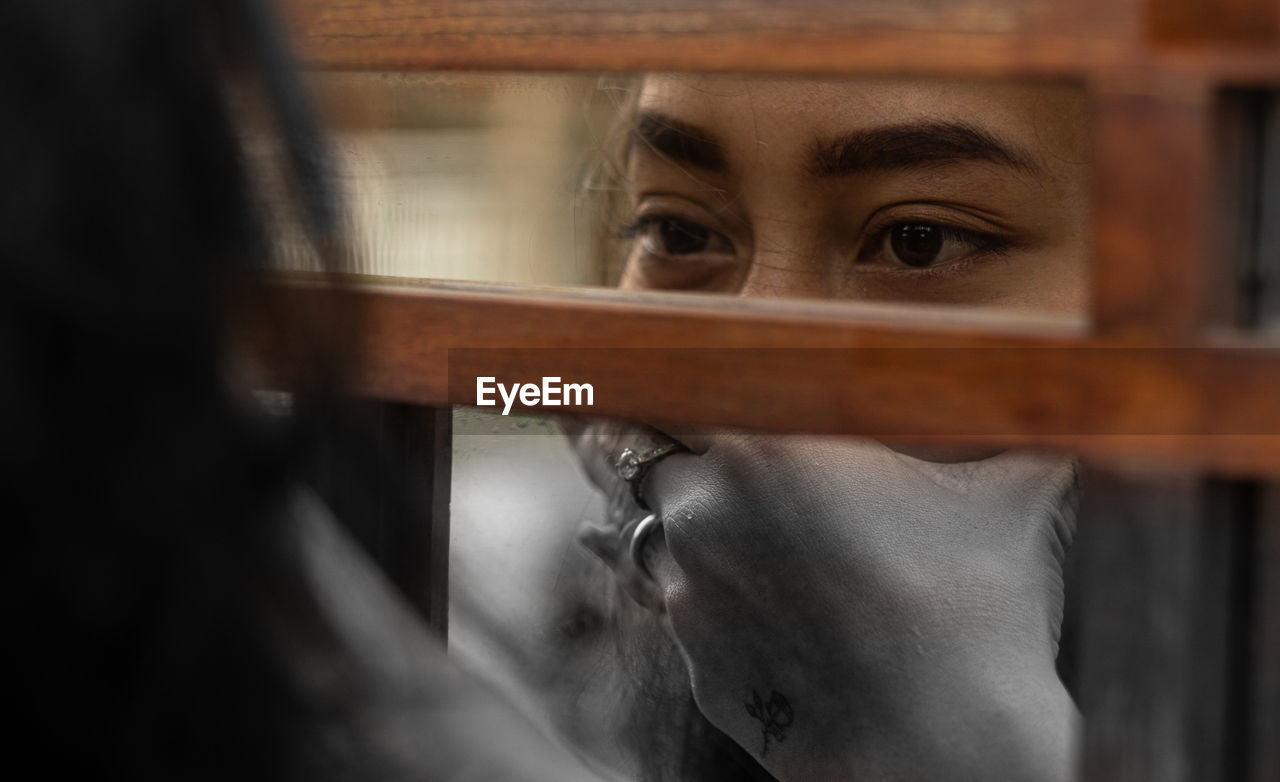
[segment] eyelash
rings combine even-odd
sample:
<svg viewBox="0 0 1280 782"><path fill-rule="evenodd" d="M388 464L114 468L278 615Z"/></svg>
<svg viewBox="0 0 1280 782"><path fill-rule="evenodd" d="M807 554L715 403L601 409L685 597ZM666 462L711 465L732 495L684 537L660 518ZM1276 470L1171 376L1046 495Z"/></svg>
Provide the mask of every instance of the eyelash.
<svg viewBox="0 0 1280 782"><path fill-rule="evenodd" d="M936 218L913 219L907 218L896 218L873 230L856 260L857 263L866 263L880 253L892 230L903 225L927 225L939 229L943 240L962 242L973 246L975 250L958 261L918 268L894 265L892 273L941 275L953 271L958 271L967 266L969 262L986 257L998 257L1006 255L1013 247L1013 242L998 235L966 229L940 221Z"/></svg>
<svg viewBox="0 0 1280 782"><path fill-rule="evenodd" d="M665 244L664 240L682 235L686 239L703 240L707 245L718 248L718 253L707 247L690 252L668 252L648 247L644 248L650 255L689 260L696 259L708 252L716 256L732 255L735 251L733 243L729 238L696 220L668 213L651 213L637 217L630 223L615 231L615 236L621 240L641 239L641 246L647 245L646 237L653 237L657 234L665 234L658 241Z"/></svg>
<svg viewBox="0 0 1280 782"><path fill-rule="evenodd" d="M669 214L647 214L636 217L630 222L620 227L614 231L615 238L619 240L632 240L638 238L648 229L658 225L665 221L673 221L706 228L695 221Z"/></svg>
<svg viewBox="0 0 1280 782"><path fill-rule="evenodd" d="M873 231L856 259L856 263L865 264L873 260L875 255L882 252L892 230L903 225L927 225L939 229L943 240L965 243L973 247L974 251L958 261L916 268L893 264L892 273L939 275L961 270L971 262L982 257L1003 256L1011 249L1012 243L997 235L965 229L930 218L914 220L898 218L885 223ZM616 239L622 241L634 240L641 237L648 231L668 221L686 224L703 230L712 231L699 223L672 214L654 213L639 216L613 232Z"/></svg>
<svg viewBox="0 0 1280 782"><path fill-rule="evenodd" d="M613 235L616 240L622 241L633 240L639 237L643 231L659 221L670 218L669 216L649 214L636 217L614 230Z"/></svg>

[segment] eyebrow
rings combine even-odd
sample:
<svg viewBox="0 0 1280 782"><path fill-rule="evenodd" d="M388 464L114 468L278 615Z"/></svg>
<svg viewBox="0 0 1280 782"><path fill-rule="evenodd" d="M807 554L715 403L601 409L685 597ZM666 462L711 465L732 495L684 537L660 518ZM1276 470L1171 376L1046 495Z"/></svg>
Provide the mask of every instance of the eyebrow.
<svg viewBox="0 0 1280 782"><path fill-rule="evenodd" d="M1038 176L1042 171L1030 155L1021 149L1003 143L985 130L963 122L923 122L855 131L829 141L815 143L810 150L809 171L817 177L834 177L870 172L944 165L968 161L983 161L1004 165L1031 176Z"/></svg>
<svg viewBox="0 0 1280 782"><path fill-rule="evenodd" d="M638 115L631 131L628 153L638 145L647 147L675 163L689 165L714 173L721 173L729 169L723 145L711 135L697 126L680 121L656 111L644 111Z"/></svg>

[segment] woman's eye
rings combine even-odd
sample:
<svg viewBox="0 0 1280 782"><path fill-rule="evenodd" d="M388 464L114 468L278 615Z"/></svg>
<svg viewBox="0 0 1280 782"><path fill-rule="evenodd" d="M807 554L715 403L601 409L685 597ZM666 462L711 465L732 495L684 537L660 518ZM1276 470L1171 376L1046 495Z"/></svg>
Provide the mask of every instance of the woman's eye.
<svg viewBox="0 0 1280 782"><path fill-rule="evenodd" d="M657 243L662 252L671 255L681 255L692 254L704 251L709 244L711 232L703 226L673 218L661 218L651 229L647 238Z"/></svg>
<svg viewBox="0 0 1280 782"><path fill-rule="evenodd" d="M933 266L962 258L977 253L993 252L999 250L1000 242L994 238L947 226L929 223L903 223L892 224L884 233L878 244L879 253L888 265L921 268Z"/></svg>
<svg viewBox="0 0 1280 782"><path fill-rule="evenodd" d="M684 219L670 216L644 216L623 231L624 237L639 237L644 250L650 254L664 256L685 256L703 253L716 254L731 253L733 248L727 239L706 227Z"/></svg>

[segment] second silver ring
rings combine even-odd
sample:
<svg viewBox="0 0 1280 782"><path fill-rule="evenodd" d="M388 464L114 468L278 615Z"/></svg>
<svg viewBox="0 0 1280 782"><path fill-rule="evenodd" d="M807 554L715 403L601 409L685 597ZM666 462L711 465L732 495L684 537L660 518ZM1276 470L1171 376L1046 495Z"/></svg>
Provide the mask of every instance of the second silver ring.
<svg viewBox="0 0 1280 782"><path fill-rule="evenodd" d="M654 464L669 455L687 450L683 445L676 441L671 440L643 452L628 447L623 449L615 461L614 467L619 477L631 486L632 495L638 505L647 510L648 506L642 498L642 484Z"/></svg>

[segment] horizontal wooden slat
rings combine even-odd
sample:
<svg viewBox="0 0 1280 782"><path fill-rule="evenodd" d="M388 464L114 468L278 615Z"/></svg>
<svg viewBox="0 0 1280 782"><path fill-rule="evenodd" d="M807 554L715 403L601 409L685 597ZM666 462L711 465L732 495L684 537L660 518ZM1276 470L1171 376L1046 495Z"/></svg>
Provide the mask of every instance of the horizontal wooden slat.
<svg viewBox="0 0 1280 782"><path fill-rule="evenodd" d="M441 283L412 288L352 287L343 289L333 311L361 317L362 362L349 370L350 392L377 399L433 405L474 403L477 373L526 382L546 374L595 385L594 414L682 425L748 426L765 430L912 436L921 439L963 439L1072 448L1100 458L1142 458L1145 462L1194 465L1229 475L1280 475L1280 350L1221 343L1214 352L1170 348L1120 351L1085 335L1078 324L989 315L948 317L927 309L715 299L711 297L646 297L609 292L567 293ZM325 289L315 283L275 283L282 312L314 310ZM260 330L259 345L277 371L289 365Z"/></svg>
<svg viewBox="0 0 1280 782"><path fill-rule="evenodd" d="M765 0L541 0L286 0L285 8L305 63L312 68L354 70L706 70L894 73L1009 74L1075 75L1167 57L1171 66L1217 73L1234 80L1273 81L1280 77L1280 64L1266 0L1234 0L1232 23L1221 29L1206 26L1204 45L1187 47L1187 35L1177 33L1178 47L1164 45L1171 32L1187 29L1185 17L1153 16L1145 0L1024 0L1020 3L994 0L797 0L781 3ZM1240 47L1240 29L1253 33Z"/></svg>
<svg viewBox="0 0 1280 782"><path fill-rule="evenodd" d="M1173 2L1166 0L1146 0L1145 26L1148 37L1161 42L1215 41L1240 44L1274 42L1280 22L1280 6L1272 0L1180 0Z"/></svg>

